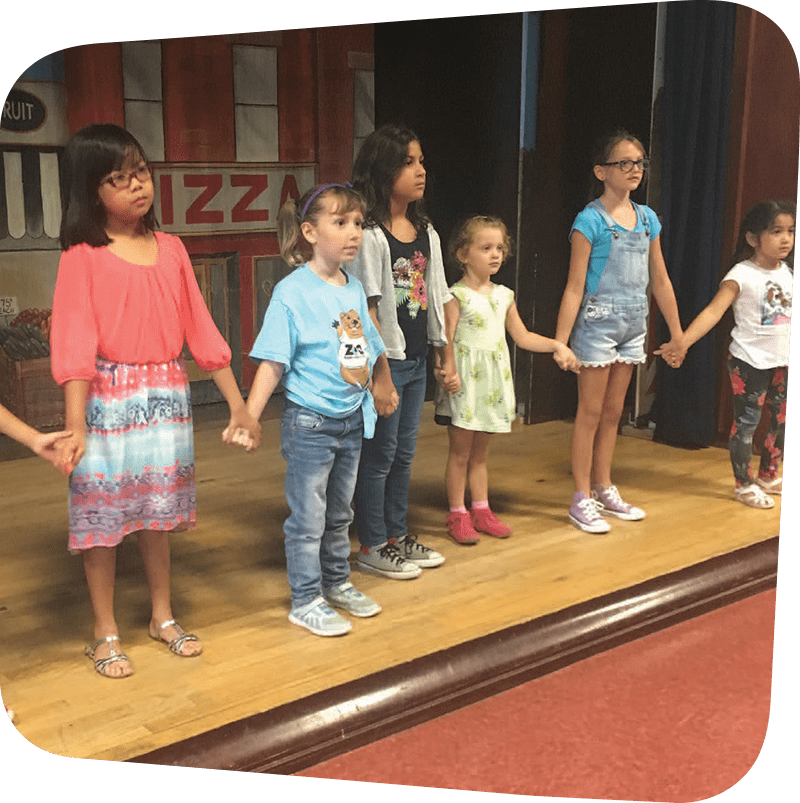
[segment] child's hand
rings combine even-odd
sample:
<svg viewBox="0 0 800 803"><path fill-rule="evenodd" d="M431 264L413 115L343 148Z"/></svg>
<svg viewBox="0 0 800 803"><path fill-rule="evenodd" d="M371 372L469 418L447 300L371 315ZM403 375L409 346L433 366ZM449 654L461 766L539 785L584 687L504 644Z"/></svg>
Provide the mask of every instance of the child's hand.
<svg viewBox="0 0 800 803"><path fill-rule="evenodd" d="M232 431L229 425L223 432L223 442L230 444L243 446L247 452L254 451L257 446L254 440L245 429L240 428Z"/></svg>
<svg viewBox="0 0 800 803"><path fill-rule="evenodd" d="M61 454L57 447L59 442L73 435L70 431L61 431L47 434L42 433L38 433L30 445L30 447L34 453L43 458L59 469Z"/></svg>
<svg viewBox="0 0 800 803"><path fill-rule="evenodd" d="M563 370L568 370L577 374L580 373L580 362L573 352L566 345L559 343L553 353L553 357L559 367Z"/></svg>
<svg viewBox="0 0 800 803"><path fill-rule="evenodd" d="M461 381L460 376L457 371L449 375L442 369L440 369L437 378L440 384L445 391L451 394L459 392L461 388Z"/></svg>
<svg viewBox="0 0 800 803"><path fill-rule="evenodd" d="M388 417L394 413L399 403L399 396L396 389L391 381L382 381L373 379L370 390L371 390L376 411L380 417Z"/></svg>
<svg viewBox="0 0 800 803"><path fill-rule="evenodd" d="M656 355L660 355L670 367L677 368L681 366L685 358L688 349L684 347L682 343L673 339L668 343L664 344L653 353Z"/></svg>
<svg viewBox="0 0 800 803"><path fill-rule="evenodd" d="M222 440L227 444L241 445L249 452L255 450L260 444L261 426L245 407L232 413L229 424L222 434Z"/></svg>
<svg viewBox="0 0 800 803"><path fill-rule="evenodd" d="M444 390L450 393L455 393L459 391L461 387L461 380L454 361L450 359L447 359L439 365L435 365L434 373L435 377Z"/></svg>
<svg viewBox="0 0 800 803"><path fill-rule="evenodd" d="M59 440L54 447L58 456L54 462L55 467L65 476L69 476L76 467L82 458L85 452L85 432L81 431L79 432L72 432L67 436Z"/></svg>

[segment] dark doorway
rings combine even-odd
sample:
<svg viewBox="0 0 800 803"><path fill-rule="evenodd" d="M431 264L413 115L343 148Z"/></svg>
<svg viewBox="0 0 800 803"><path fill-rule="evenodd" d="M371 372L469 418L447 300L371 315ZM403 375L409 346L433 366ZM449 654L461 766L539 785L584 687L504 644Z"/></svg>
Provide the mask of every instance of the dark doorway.
<svg viewBox="0 0 800 803"><path fill-rule="evenodd" d="M375 25L375 124L402 123L420 136L429 176L426 204L444 247L456 222L471 214L499 214L512 233L516 230L518 171L522 29L522 14L507 14L435 20L396 22ZM514 265L505 264L497 280L514 288ZM454 282L458 277L450 268L447 281Z"/></svg>
<svg viewBox="0 0 800 803"><path fill-rule="evenodd" d="M517 230L518 210L521 201L520 233L516 259L509 260L496 279L515 290L520 313L528 328L552 338L568 268L569 252L568 231L574 217L587 201L593 140L609 129L625 126L649 147L651 116L656 4L537 13L540 43L526 58L538 67L539 86L526 89L538 93L536 147L521 152L520 129L524 19L523 13L376 24L375 29L375 126L390 122L405 124L419 134L429 170L427 205L444 245L457 221L470 214L498 214L514 234ZM575 377L562 375L549 355L516 354L517 401L524 403L526 421L533 422L572 416L576 402ZM450 267L447 281L458 279Z"/></svg>
<svg viewBox="0 0 800 803"><path fill-rule="evenodd" d="M575 216L589 200L592 149L599 136L623 127L639 138L649 151L657 5L640 5L542 12L540 20L538 108L535 147L522 154L522 199L518 304L523 320L538 333L553 337L569 265L569 230ZM529 423L573 416L577 402L576 377L562 373L548 355L517 354L517 397L527 399L525 421ZM644 203L646 188L642 185L633 200Z"/></svg>

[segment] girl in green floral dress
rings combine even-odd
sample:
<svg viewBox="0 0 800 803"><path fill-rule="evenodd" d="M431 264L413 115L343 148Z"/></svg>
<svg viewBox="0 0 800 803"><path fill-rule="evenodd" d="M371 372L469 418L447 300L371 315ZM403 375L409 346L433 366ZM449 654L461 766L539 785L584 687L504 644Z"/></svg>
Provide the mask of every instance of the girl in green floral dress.
<svg viewBox="0 0 800 803"><path fill-rule="evenodd" d="M495 516L488 504L488 476L486 464L490 434L497 432L509 432L515 415L515 394L509 354L505 336L507 331L518 346L528 351L552 353L559 368L578 372L579 364L569 347L554 340L528 331L517 312L513 291L490 281L509 254L510 242L506 226L499 218L471 217L455 231L450 252L462 267L464 276L449 289L458 303L445 306L447 348L452 349L460 380L460 391L448 393L438 386L436 397L436 421L448 424L449 450L446 472L446 484L450 509L447 519L447 531L458 544L476 544L480 538L479 531L500 539L509 536L512 530ZM468 481L471 499L471 511L465 508L465 495Z"/></svg>

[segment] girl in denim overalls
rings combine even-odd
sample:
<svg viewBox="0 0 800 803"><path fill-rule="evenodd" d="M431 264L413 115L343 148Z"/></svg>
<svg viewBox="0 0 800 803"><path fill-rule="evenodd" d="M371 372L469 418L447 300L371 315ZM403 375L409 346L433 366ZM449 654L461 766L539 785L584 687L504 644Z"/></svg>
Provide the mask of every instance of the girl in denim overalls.
<svg viewBox="0 0 800 803"><path fill-rule="evenodd" d="M660 243L660 224L651 208L634 204L629 196L640 184L647 166L643 145L623 130L603 141L595 154L593 172L603 191L577 216L570 234L572 244L569 275L558 318L556 340L569 344L582 365L578 380L578 405L572 438L572 468L576 488L569 514L571 523L589 533L605 533L611 528L600 512L628 520L644 519L644 511L625 502L611 479L611 466L617 431L634 365L646 362L645 350L648 281L674 341L682 335L674 292L665 266Z"/></svg>

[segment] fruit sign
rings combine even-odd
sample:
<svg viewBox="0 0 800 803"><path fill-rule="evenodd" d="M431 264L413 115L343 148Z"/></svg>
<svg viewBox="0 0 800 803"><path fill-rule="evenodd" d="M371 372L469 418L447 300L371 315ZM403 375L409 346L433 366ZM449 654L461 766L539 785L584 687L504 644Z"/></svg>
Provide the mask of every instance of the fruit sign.
<svg viewBox="0 0 800 803"><path fill-rule="evenodd" d="M236 164L225 165L203 164L174 164L154 165L154 179L156 192L155 211L162 230L181 235L226 233L275 230L278 209L289 198L298 198L315 182L315 166L311 164L295 165Z"/></svg>

